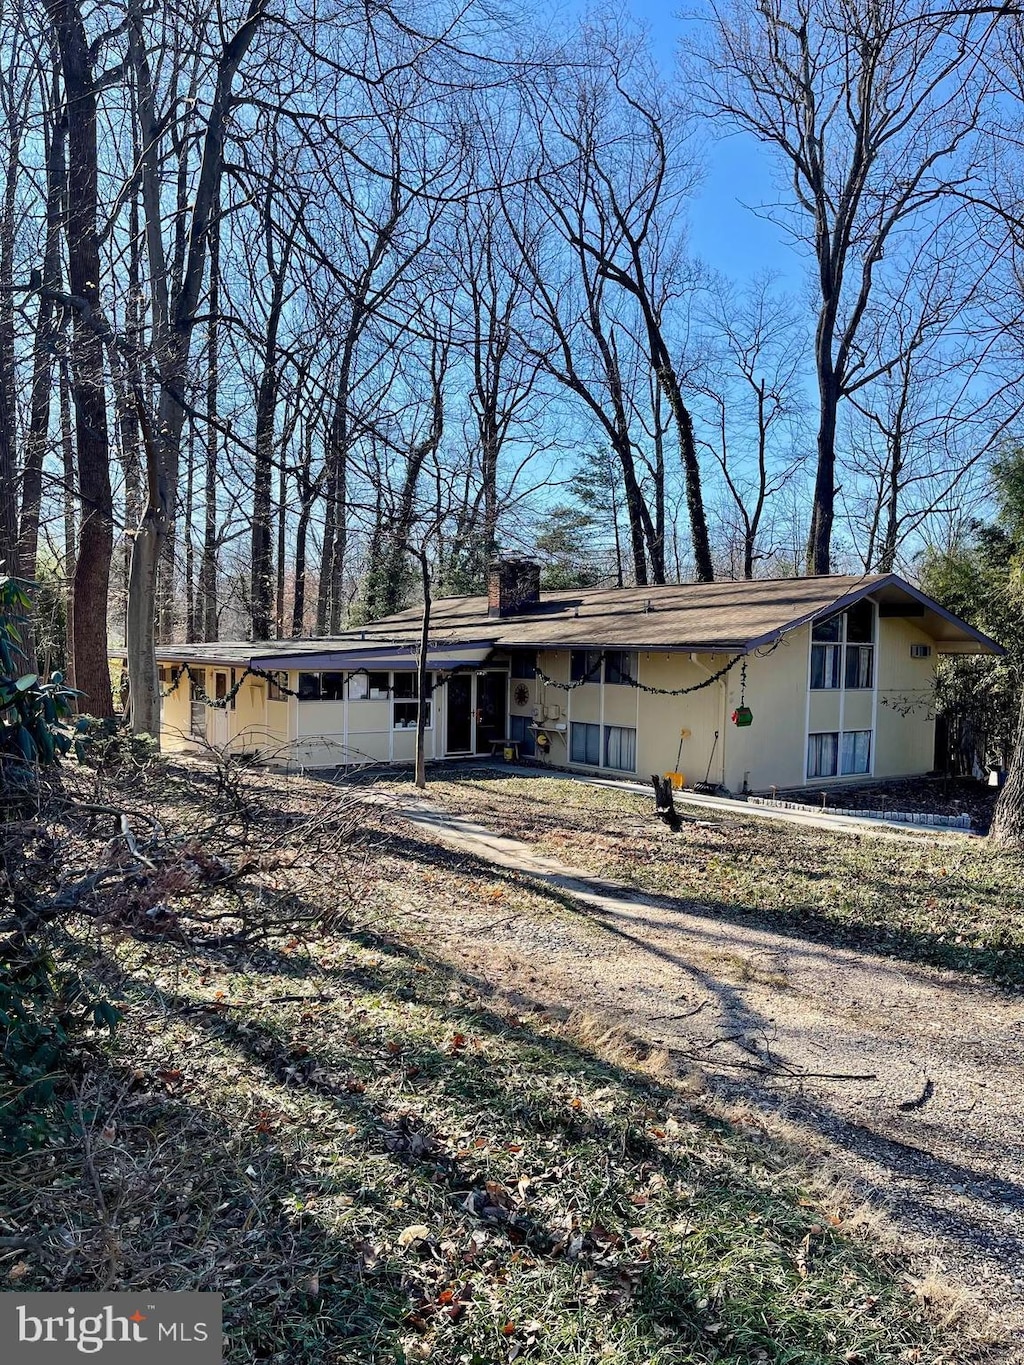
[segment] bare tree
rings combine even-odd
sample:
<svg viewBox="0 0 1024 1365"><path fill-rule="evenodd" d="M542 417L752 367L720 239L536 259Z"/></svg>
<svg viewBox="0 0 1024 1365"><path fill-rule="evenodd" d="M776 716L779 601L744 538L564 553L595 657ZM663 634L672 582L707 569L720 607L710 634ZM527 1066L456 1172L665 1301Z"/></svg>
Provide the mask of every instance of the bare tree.
<svg viewBox="0 0 1024 1365"><path fill-rule="evenodd" d="M801 341L792 303L776 295L773 277L763 274L741 292L720 281L713 282L708 312L711 348L702 385L707 406L715 418L706 424L717 436L707 443L719 467L726 492L727 520L737 528L741 576L752 579L758 562L773 555L776 545L762 541L767 529L769 535L772 502L789 483L803 462L799 429L794 432L794 422L801 415L800 384Z"/></svg>
<svg viewBox="0 0 1024 1365"><path fill-rule="evenodd" d="M837 6L828 0L761 0L753 12L745 5L712 4L713 32L700 85L706 107L727 125L749 134L773 151L781 168L785 199L770 210L796 241L813 251L818 296L814 356L819 398L816 477L807 559L811 573L829 573L835 506L837 416L842 400L896 366L900 354L871 354L864 346L864 323L885 256L895 237L914 227L927 232L934 205L963 191L975 174L968 152L990 84L985 58L997 20L994 15L935 9L920 0L854 0Z"/></svg>

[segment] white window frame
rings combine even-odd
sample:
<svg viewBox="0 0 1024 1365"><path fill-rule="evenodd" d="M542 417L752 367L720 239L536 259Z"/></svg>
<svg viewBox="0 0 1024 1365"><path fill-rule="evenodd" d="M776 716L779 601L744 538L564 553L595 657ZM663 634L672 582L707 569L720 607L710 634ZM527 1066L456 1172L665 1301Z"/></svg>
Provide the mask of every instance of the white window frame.
<svg viewBox="0 0 1024 1365"><path fill-rule="evenodd" d="M604 760L603 766L610 771L636 773L637 751L637 731L635 726L605 725L603 729L602 740L602 756ZM629 733L632 737L633 764L629 767L618 764L611 764L609 757L609 749L612 732Z"/></svg>
<svg viewBox="0 0 1024 1365"><path fill-rule="evenodd" d="M415 695L411 697L397 696L395 692L395 681L397 677L411 677L415 694L418 674L402 671L398 672L390 671L389 676L390 712L391 729L395 733L404 733L417 728L417 717L415 713L412 723L397 724L395 719L396 707L401 706L418 708L418 699ZM435 675L431 672L428 676L428 685L431 690L431 695L427 697L425 704L427 709L426 731L431 731L433 727L434 711L432 694Z"/></svg>
<svg viewBox="0 0 1024 1365"><path fill-rule="evenodd" d="M808 734L805 764L806 777L808 781L832 778L839 775L841 740L841 731L816 731ZM834 767L831 772L811 771L811 743L815 740L822 739L828 737L835 739L834 755Z"/></svg>

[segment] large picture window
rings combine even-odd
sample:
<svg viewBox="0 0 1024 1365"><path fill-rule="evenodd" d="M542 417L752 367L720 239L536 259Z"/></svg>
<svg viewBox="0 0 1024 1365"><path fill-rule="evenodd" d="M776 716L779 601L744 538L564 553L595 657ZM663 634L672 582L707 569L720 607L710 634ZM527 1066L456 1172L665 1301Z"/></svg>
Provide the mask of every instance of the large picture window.
<svg viewBox="0 0 1024 1365"><path fill-rule="evenodd" d="M844 612L812 626L810 668L810 689L815 690L835 690L842 686L849 690L869 690L874 686L875 608L871 602L864 600Z"/></svg>
<svg viewBox="0 0 1024 1365"><path fill-rule="evenodd" d="M632 772L636 772L636 729L627 727L605 726L605 766L616 770Z"/></svg>
<svg viewBox="0 0 1024 1365"><path fill-rule="evenodd" d="M570 741L570 756L572 762L595 766L600 766L600 725L572 721Z"/></svg>

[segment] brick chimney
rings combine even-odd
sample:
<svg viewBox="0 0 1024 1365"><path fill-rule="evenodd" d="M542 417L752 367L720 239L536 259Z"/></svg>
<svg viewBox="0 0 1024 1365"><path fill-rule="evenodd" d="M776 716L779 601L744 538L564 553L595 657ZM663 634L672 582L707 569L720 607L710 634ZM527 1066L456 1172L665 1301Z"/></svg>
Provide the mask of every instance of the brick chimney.
<svg viewBox="0 0 1024 1365"><path fill-rule="evenodd" d="M540 583L540 566L530 559L502 559L494 562L489 569L488 596L488 617L504 617L518 614L539 603Z"/></svg>

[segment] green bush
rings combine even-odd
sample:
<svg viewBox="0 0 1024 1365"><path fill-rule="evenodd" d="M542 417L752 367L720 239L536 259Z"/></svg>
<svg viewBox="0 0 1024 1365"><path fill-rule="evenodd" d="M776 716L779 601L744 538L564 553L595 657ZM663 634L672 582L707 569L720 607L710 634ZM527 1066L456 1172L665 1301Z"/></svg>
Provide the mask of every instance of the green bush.
<svg viewBox="0 0 1024 1365"><path fill-rule="evenodd" d="M95 999L82 977L75 972L59 969L47 947L24 941L20 951L7 955L0 967L0 1154L16 1155L38 1145L52 1129L64 1106L61 1088L81 1050L86 1033L93 1026L103 1027L112 1032L122 1016L111 1003Z"/></svg>
<svg viewBox="0 0 1024 1365"><path fill-rule="evenodd" d="M5 781L17 780L15 775L36 764L51 764L62 754L69 751L73 741L67 724L73 713L75 691L67 686L61 673L55 671L47 682L34 672L22 670L26 660L23 632L31 606L31 597L24 581L2 576L0 580L0 763Z"/></svg>

